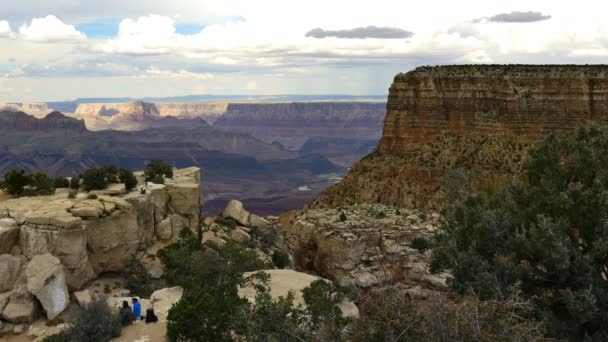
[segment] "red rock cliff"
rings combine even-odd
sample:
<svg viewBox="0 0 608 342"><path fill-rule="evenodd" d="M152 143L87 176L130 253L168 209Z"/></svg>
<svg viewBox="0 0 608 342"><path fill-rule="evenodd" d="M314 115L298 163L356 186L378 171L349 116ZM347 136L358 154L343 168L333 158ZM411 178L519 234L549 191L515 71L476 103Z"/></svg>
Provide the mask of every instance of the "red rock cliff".
<svg viewBox="0 0 608 342"><path fill-rule="evenodd" d="M366 202L379 202L393 205L435 207L441 202L443 177L448 170L459 167L480 169L484 174L509 174L519 172L528 145L550 131L571 130L590 121L605 123L608 119L608 66L539 65L535 66L515 65L421 67L410 72L396 76L389 92L383 135L376 151L355 165L341 183L327 190L315 205L330 206Z"/></svg>

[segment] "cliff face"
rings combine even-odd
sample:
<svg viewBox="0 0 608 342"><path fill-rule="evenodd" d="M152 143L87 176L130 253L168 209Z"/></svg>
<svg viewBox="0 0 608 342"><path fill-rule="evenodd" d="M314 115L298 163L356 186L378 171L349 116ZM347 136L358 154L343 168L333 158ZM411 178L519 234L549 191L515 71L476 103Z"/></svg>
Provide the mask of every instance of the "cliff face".
<svg viewBox="0 0 608 342"><path fill-rule="evenodd" d="M11 111L21 111L29 114L38 118L43 118L54 110L50 109L46 103L0 103L0 111L6 110Z"/></svg>
<svg viewBox="0 0 608 342"><path fill-rule="evenodd" d="M57 130L69 130L77 132L82 132L87 130L83 121L67 117L57 112L53 112L40 119L26 114L22 112L6 111L2 111L0 114L0 126L4 130L9 129L25 131L40 131L45 132Z"/></svg>
<svg viewBox="0 0 608 342"><path fill-rule="evenodd" d="M327 190L316 204L334 206L347 203L380 202L393 205L435 207L440 205L443 192L441 184L447 172L454 168L478 169L485 176L512 174L521 170L527 147L548 132L570 130L590 122L605 123L608 118L608 66L460 66L422 67L410 72L396 76L389 92L383 135L376 151L355 165L341 183Z"/></svg>
<svg viewBox="0 0 608 342"><path fill-rule="evenodd" d="M199 118L211 123L226 110L227 104L166 103L158 104L139 101L127 103L87 103L79 104L73 116L85 120L87 127L91 130L106 130L110 129L131 131L157 127L161 127L165 125L181 126L188 127L200 120ZM179 121L175 119L184 119Z"/></svg>
<svg viewBox="0 0 608 342"><path fill-rule="evenodd" d="M264 104L256 103L229 104L226 113L215 122L214 127L222 129L247 133L268 142L276 141L291 149L296 150L300 149L309 138L323 137L334 138L364 138L368 139L379 138L381 133L381 124L385 114L385 103L347 102L304 102L302 103L270 103Z"/></svg>

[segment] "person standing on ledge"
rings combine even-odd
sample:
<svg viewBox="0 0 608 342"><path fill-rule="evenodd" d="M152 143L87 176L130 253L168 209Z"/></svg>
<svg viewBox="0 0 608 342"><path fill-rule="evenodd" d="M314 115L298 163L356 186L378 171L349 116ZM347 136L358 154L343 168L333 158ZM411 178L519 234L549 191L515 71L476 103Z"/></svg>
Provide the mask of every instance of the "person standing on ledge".
<svg viewBox="0 0 608 342"><path fill-rule="evenodd" d="M135 319L138 320L141 318L141 304L138 300L137 298L132 298L133 308L133 314L135 315Z"/></svg>

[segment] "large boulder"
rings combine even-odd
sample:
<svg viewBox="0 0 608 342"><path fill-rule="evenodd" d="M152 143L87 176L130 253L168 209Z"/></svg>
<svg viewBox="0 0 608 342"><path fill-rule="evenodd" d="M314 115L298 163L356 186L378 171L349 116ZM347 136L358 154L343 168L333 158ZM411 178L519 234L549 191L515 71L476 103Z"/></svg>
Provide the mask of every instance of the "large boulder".
<svg viewBox="0 0 608 342"><path fill-rule="evenodd" d="M287 269L274 269L261 271L271 276L268 283L270 290L270 295L274 298L285 297L292 291L294 295L294 300L293 304L296 306L300 305L305 306L302 290L309 286L314 282L318 280L323 280L328 282L330 281L316 276ZM359 311L354 303L347 301L337 304L345 317L358 317ZM240 296L246 298L251 301L255 301L256 291L254 287L249 286L244 288L239 288L238 292ZM244 277L249 277L257 272L244 273Z"/></svg>
<svg viewBox="0 0 608 342"><path fill-rule="evenodd" d="M226 218L230 218L245 226L249 226L250 222L250 213L244 209L242 202L235 200L231 200L223 211L222 216Z"/></svg>
<svg viewBox="0 0 608 342"><path fill-rule="evenodd" d="M20 229L20 244L23 254L29 258L42 254L49 253L59 258L62 262L66 269L66 275L69 287L73 289L79 288L87 282L96 276L89 261L87 246L87 232L85 228L81 226L73 229L62 229L52 226L42 226L26 224ZM87 221L88 224L95 221Z"/></svg>
<svg viewBox="0 0 608 342"><path fill-rule="evenodd" d="M2 218L0 221L0 254L6 254L10 253L13 248L18 242L19 233L19 229L17 221L11 218Z"/></svg>
<svg viewBox="0 0 608 342"><path fill-rule="evenodd" d="M4 308L2 312L2 318L5 320L15 324L30 323L34 320L35 312L35 307L34 300L31 294L19 291L13 291L10 296L8 303Z"/></svg>
<svg viewBox="0 0 608 342"><path fill-rule="evenodd" d="M251 236L245 230L240 227L236 228L230 232L230 235L231 239L235 241L240 243L244 243L250 240L251 240Z"/></svg>
<svg viewBox="0 0 608 342"><path fill-rule="evenodd" d="M38 299L46 313L47 319L51 320L65 310L69 303L69 295L63 266L59 259L50 254L46 254L36 256L30 261L25 270L27 278L27 290L31 293Z"/></svg>
<svg viewBox="0 0 608 342"><path fill-rule="evenodd" d="M173 305L182 299L183 293L183 288L178 286L178 287L167 288L156 291L151 295L150 300L155 313L161 321L165 321L169 311Z"/></svg>
<svg viewBox="0 0 608 342"><path fill-rule="evenodd" d="M0 255L0 293L6 292L12 290L21 272L22 267L26 261L24 257L13 256L9 254Z"/></svg>

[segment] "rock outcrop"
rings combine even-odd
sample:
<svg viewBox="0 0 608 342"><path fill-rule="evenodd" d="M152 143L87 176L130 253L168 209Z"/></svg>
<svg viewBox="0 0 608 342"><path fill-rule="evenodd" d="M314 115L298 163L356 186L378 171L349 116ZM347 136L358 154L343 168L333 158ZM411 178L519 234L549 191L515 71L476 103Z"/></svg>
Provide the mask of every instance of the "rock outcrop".
<svg viewBox="0 0 608 342"><path fill-rule="evenodd" d="M25 274L27 278L27 288L29 292L35 296L41 304L46 313L47 319L52 320L64 310L69 305L69 295L64 270L60 260L49 253L42 255L37 255L30 261L25 270Z"/></svg>
<svg viewBox="0 0 608 342"><path fill-rule="evenodd" d="M393 205L435 208L441 206L443 195L442 182L446 173L453 168L477 169L483 177L520 173L528 146L549 132L572 130L589 122L604 123L608 120L608 66L540 65L536 66L514 65L463 66L422 67L396 76L389 92L383 135L376 151L354 165L345 179L337 185L328 189L316 205L334 207L344 204L378 202Z"/></svg>
<svg viewBox="0 0 608 342"><path fill-rule="evenodd" d="M444 286L446 277L431 275L429 271L430 250L429 245L435 230L439 223L439 214L428 214L418 210L398 209L377 204L372 205L347 206L337 209L309 210L294 217L283 223L284 232L293 252L296 270L312 271L343 286L354 285L362 287L369 287L388 284L394 282L440 288Z"/></svg>
<svg viewBox="0 0 608 342"><path fill-rule="evenodd" d="M303 295L302 290L308 287L314 282L318 280L326 280L317 276L286 269L273 269L260 271L265 273L269 276L268 283L270 294L273 298L283 297L284 299L291 291L294 296L293 302L294 306L306 305ZM338 305L341 310L345 318L359 318L359 311L356 305L349 301L343 301ZM251 301L255 301L256 291L252 286L239 288L239 295ZM245 278L253 276L256 272L243 273Z"/></svg>
<svg viewBox="0 0 608 342"><path fill-rule="evenodd" d="M170 243L184 226L195 230L200 209L200 169L194 167L183 169L175 169L173 179L166 179L165 184L141 183L135 191L116 196L79 194L69 199L67 191L59 191L53 196L25 197L0 201L0 232L6 239L1 241L0 246L5 254L0 255L0 293L9 292L8 300L2 313L3 318L15 323L29 320L34 314L35 307L32 295L37 298L49 319L53 319L64 310L68 303L68 288L76 290L101 273L122 270L126 262L142 240L158 240L162 243ZM175 224L168 232L161 226L167 219ZM135 173L141 181L142 175Z"/></svg>
<svg viewBox="0 0 608 342"><path fill-rule="evenodd" d="M215 122L214 127L251 134L268 142L276 141L292 149L298 149L311 137L340 137L347 138L380 136L381 123L385 115L385 103L347 102L304 102L300 103L229 103L226 113Z"/></svg>
<svg viewBox="0 0 608 342"><path fill-rule="evenodd" d="M24 112L29 114L38 118L43 118L54 110L50 109L47 103L0 103L0 112L5 110L19 112Z"/></svg>
<svg viewBox="0 0 608 342"><path fill-rule="evenodd" d="M108 129L133 131L166 125L189 126L201 119L211 124L226 111L227 103L153 103L137 101L128 103L80 103L72 115L77 118L84 119L89 130L104 130Z"/></svg>
<svg viewBox="0 0 608 342"><path fill-rule="evenodd" d="M0 126L4 130L16 130L32 132L32 131L43 132L48 132L60 130L67 130L77 132L84 132L86 129L84 121L73 118L67 117L58 112L53 112L40 119L20 111L0 111Z"/></svg>

